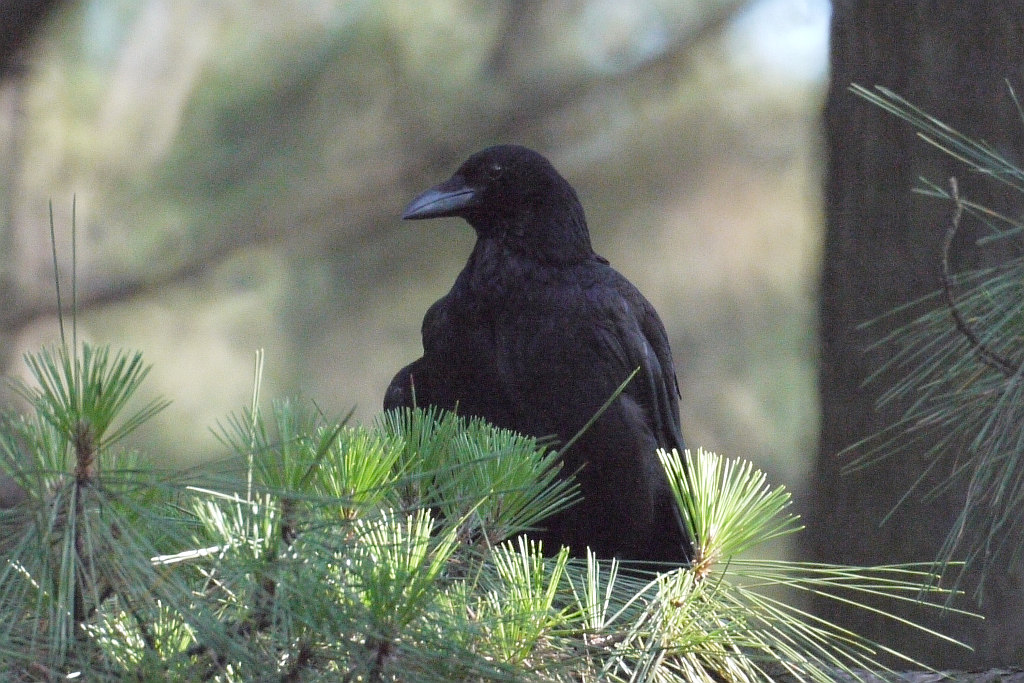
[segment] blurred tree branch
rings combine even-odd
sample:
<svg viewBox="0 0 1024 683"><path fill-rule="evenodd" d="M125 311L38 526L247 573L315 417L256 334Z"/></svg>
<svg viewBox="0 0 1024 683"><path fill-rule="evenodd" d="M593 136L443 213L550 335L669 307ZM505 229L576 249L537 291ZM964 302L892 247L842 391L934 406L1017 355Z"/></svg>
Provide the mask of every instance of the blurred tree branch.
<svg viewBox="0 0 1024 683"><path fill-rule="evenodd" d="M256 210L240 219L245 222L203 237L171 265L155 265L131 277L114 280L79 278L78 307L80 312L146 296L198 276L240 251L257 245L286 241L301 251L317 252L336 243L378 239L382 223L392 230L398 221L390 220L409 193L441 166L491 138L522 139L556 115L599 90L602 97L630 88L647 79L656 79L667 70L677 70L693 46L720 29L749 3L743 0L722 3L652 57L624 71L604 73L579 73L570 80L539 81L522 75L515 67L523 55L536 51L536 23L541 20L542 1L508 9L501 33L487 67L497 106L472 125L457 126L403 143L403 161L381 172L358 174L366 179L356 192L335 193L316 202L285 231L278 216ZM27 325L54 312L52 300L48 293L25 292L9 282L0 295L6 304L0 308L0 337L13 338ZM325 233L305 228L338 214L346 216L345 230ZM413 93L395 92L395 101L408 101ZM309 73L299 73L294 77L310 79ZM278 88L286 90L294 86L283 82ZM249 135L264 134L257 127Z"/></svg>
<svg viewBox="0 0 1024 683"><path fill-rule="evenodd" d="M21 59L23 52L51 12L61 4L60 0L0 0L0 115L6 125L0 126L0 157L5 160L0 175L0 253L10 259L13 252L10 246L14 228L13 208L20 154L21 125L22 119L20 108L24 67ZM9 264L2 263L0 269L0 318L13 307L16 291L10 276ZM7 328L0 323L0 346L7 348ZM6 358L0 357L0 367L7 367Z"/></svg>

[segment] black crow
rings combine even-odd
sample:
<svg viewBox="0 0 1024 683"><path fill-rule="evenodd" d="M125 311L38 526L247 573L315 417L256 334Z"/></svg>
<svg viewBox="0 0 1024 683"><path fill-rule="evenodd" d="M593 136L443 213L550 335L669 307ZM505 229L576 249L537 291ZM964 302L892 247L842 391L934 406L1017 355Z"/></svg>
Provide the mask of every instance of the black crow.
<svg viewBox="0 0 1024 683"><path fill-rule="evenodd" d="M582 206L573 188L542 155L522 146L502 145L485 149L466 160L450 179L420 194L404 209L405 220L460 216L476 230L477 240L467 263L449 293L430 307L422 323L423 356L398 372L385 393L384 408L432 405L485 419L497 425L537 437L553 436L564 444L582 428L636 368L640 371L595 423L562 454L564 473L574 473L583 500L548 521L539 536L549 551L563 543L579 556L587 545L602 557L686 563L691 548L655 449L683 449L678 410L678 387L667 335L655 309L630 282L593 251Z"/></svg>

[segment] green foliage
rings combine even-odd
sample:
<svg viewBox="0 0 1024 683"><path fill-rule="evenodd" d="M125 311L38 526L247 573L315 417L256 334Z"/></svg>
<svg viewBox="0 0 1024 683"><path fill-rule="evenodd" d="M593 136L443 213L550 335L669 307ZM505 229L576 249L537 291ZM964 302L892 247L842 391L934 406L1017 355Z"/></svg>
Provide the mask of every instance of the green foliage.
<svg viewBox="0 0 1024 683"><path fill-rule="evenodd" d="M478 545L489 546L535 526L545 518L573 503L577 497L575 485L571 480L560 478L557 451L544 449L539 440L504 429L496 429L478 418L466 421L454 414L428 410L384 412L378 419L377 430L388 438L405 444L398 459L403 478L396 483L402 501L406 506L426 505L438 509L445 519L460 519L462 538L474 539Z"/></svg>
<svg viewBox="0 0 1024 683"><path fill-rule="evenodd" d="M540 547L521 534L576 499L574 484L559 472L557 455L536 440L449 413L416 409L383 414L373 426L349 426L300 401L280 400L260 409L258 382L251 407L219 424L217 434L232 453L215 474L176 473L166 481L111 445L158 408L158 402L121 418L146 371L139 358L83 345L79 354L45 351L28 359L39 387L20 386L35 412L5 419L0 434L3 467L27 492L26 500L0 512L0 678L38 681L77 673L90 680L317 680L768 681L779 671L818 681L832 680L836 671L878 667L874 656L892 651L800 611L777 595L780 588L810 591L856 604L865 597L911 602L929 575L913 567L863 569L747 560L737 556L767 539L796 530L794 518L785 514L788 495L747 464L709 454L661 454L682 512L696 538L697 563L657 574L581 551Z"/></svg>
<svg viewBox="0 0 1024 683"><path fill-rule="evenodd" d="M790 495L781 486L771 490L767 487L765 473L755 470L749 461L727 461L713 454L700 450L684 463L678 453L659 451L659 457L669 476L670 484L691 538L696 539L692 570L701 578L723 559L739 555L755 545L788 533L798 531L795 517L782 514L788 504Z"/></svg>
<svg viewBox="0 0 1024 683"><path fill-rule="evenodd" d="M489 630L497 658L515 665L527 662L545 636L564 623L567 607L557 608L556 601L568 558L568 548L563 548L556 554L553 562L545 562L538 546L520 536L517 548L507 543L495 549L491 557L494 573L492 585L484 594L483 610L492 626Z"/></svg>
<svg viewBox="0 0 1024 683"><path fill-rule="evenodd" d="M26 492L25 500L0 512L0 546L4 551L4 563L0 570L0 639L5 679L17 670L37 671L37 675L79 667L102 670L129 661L141 661L157 644L154 615L168 609L180 612L181 623L206 628L215 639L219 626L200 610L187 610L189 589L184 580L150 560L166 547L161 514L170 499L154 472L140 469L134 454L114 451L111 446L161 407L157 401L120 420L120 414L147 371L138 355L129 356L84 344L77 355L64 346L26 358L39 386L15 385L35 411L25 418L5 417L0 437L3 470ZM112 632L131 623L138 645L129 656L123 649L105 647Z"/></svg>
<svg viewBox="0 0 1024 683"><path fill-rule="evenodd" d="M165 407L167 401L155 400L123 419L117 428L113 429L114 419L122 413L126 403L145 378L149 368L143 365L140 352L129 355L119 352L111 356L109 348L83 344L79 353L69 353L66 346L26 355L26 362L39 387L32 388L20 383L14 384L17 391L35 407L37 413L51 424L63 435L75 442L76 448L101 449L112 445Z"/></svg>
<svg viewBox="0 0 1024 683"><path fill-rule="evenodd" d="M980 600L988 570L1005 561L1020 566L1024 520L1020 513L1024 500L1024 442L1021 437L1024 420L1024 388L1020 340L1024 334L1024 257L1007 258L992 266L953 274L949 262L949 249L963 221L974 221L983 236L974 249L1020 236L1024 223L1019 218L1003 215L962 195L955 178L941 185L924 178L917 192L950 205L951 222L944 226L944 251L932 256L943 269L943 290L908 306L926 309L915 320L892 331L880 342L900 349L875 375L897 378L882 394L881 405L899 402L907 408L897 423L849 448L859 454L850 467L865 467L881 459L893 457L924 457L928 462L908 496L918 494L929 500L953 488L965 492L962 508L936 560L942 568L956 557L963 558L960 571L976 565L982 578L976 589ZM1024 171L997 150L955 130L881 86L871 91L856 85L853 92L917 128L922 139L963 164L964 172L1002 189L1012 204L1024 203ZM932 490L920 490L924 481L936 471L948 471L948 476Z"/></svg>

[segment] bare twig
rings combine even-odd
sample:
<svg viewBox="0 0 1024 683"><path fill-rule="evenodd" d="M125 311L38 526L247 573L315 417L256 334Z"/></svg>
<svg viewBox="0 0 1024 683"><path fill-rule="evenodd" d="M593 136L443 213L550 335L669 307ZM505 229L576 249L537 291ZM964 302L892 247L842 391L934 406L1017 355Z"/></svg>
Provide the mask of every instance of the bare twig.
<svg viewBox="0 0 1024 683"><path fill-rule="evenodd" d="M1020 365L1016 365L993 350L983 342L969 325L957 306L954 288L954 281L949 262L949 256L953 240L958 231L963 212L963 202L959 196L956 178L952 177L950 181L951 196L956 204L950 226L947 231L942 246L942 282L946 303L958 331L968 339L982 362L1009 379L1016 375L1021 369Z"/></svg>

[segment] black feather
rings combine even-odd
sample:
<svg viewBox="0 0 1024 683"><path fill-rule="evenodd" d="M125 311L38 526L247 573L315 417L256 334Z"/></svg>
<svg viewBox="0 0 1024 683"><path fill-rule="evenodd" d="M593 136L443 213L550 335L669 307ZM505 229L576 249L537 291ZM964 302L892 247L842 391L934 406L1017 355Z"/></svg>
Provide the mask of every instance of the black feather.
<svg viewBox="0 0 1024 683"><path fill-rule="evenodd" d="M634 370L641 371L593 425L563 454L564 472L576 472L582 502L548 521L540 536L548 549L563 543L580 555L588 545L601 557L685 563L691 547L655 449L683 449L678 410L678 387L667 334L654 308L630 282L593 251L583 210L574 190L543 156L524 147L504 145L486 149L468 158L450 179L412 200L402 217L414 219L459 215L478 233L475 247L450 292L428 310L422 325L424 355L398 373L385 393L384 408L429 404L486 419L497 425L539 437L552 435L564 443L575 435Z"/></svg>

